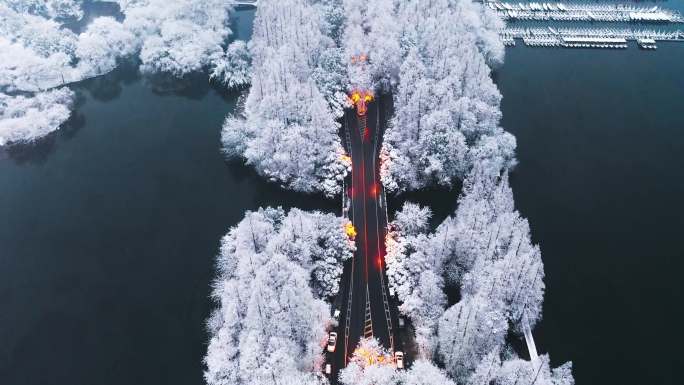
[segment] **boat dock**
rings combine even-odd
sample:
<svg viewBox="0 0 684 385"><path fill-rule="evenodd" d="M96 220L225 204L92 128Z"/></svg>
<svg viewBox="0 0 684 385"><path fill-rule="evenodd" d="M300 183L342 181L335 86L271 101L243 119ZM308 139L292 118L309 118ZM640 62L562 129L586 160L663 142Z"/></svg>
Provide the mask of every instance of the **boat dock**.
<svg viewBox="0 0 684 385"><path fill-rule="evenodd" d="M543 47L594 48L602 48L623 49L628 47L628 41L636 41L639 47L646 49L655 49L657 41L675 41L684 42L684 32L679 30L675 31L659 31L643 29L589 28L554 28L550 27L542 28L508 27L499 33L503 43L508 46L515 46L515 39L521 39L526 46Z"/></svg>
<svg viewBox="0 0 684 385"><path fill-rule="evenodd" d="M659 8L658 6L648 7L631 4L622 4L608 3L604 4L586 3L563 3L559 2L541 3L533 2L519 3L496 1L486 1L487 6L496 11L502 19L507 20L563 21L589 21L612 22L636 22L683 23L684 19L680 13L672 10Z"/></svg>

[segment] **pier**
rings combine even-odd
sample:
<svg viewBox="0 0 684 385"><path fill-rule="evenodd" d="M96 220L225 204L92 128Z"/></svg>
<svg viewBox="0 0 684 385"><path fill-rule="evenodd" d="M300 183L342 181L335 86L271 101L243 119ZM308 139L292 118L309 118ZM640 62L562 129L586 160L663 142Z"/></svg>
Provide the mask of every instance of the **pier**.
<svg viewBox="0 0 684 385"><path fill-rule="evenodd" d="M579 28L525 27L508 27L499 33L503 43L508 46L515 46L515 39L521 39L525 45L539 47L597 48L625 49L628 45L628 41L636 41L639 47L646 49L656 49L656 42L663 41L675 41L684 42L684 31L660 31L644 29L594 28Z"/></svg>
<svg viewBox="0 0 684 385"><path fill-rule="evenodd" d="M527 3L518 3L494 1L487 1L487 6L496 11L499 16L505 20L563 21L585 21L618 22L680 23L684 22L684 18L676 11L661 8L657 6L647 7L630 4L616 4L612 3L602 4L580 3L539 3L535 2Z"/></svg>

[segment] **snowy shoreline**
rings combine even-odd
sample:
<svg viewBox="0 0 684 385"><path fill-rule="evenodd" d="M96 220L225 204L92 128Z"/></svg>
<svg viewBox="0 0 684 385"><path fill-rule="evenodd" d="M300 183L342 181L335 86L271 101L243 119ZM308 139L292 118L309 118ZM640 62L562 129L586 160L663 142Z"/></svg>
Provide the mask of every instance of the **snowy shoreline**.
<svg viewBox="0 0 684 385"><path fill-rule="evenodd" d="M42 2L27 1L0 2L0 128L0 146L14 143L31 142L57 130L69 117L74 95L67 87L73 83L105 74L116 68L120 61L137 54L141 62L140 70L147 73L164 72L180 77L185 74L220 65L225 59L223 43L230 34L228 18L233 2L218 0L205 1L198 5L190 0L151 0L117 1L125 19L121 22L110 16L95 17L79 35L64 26L83 17L83 0L53 0ZM12 96L23 92L25 96Z"/></svg>

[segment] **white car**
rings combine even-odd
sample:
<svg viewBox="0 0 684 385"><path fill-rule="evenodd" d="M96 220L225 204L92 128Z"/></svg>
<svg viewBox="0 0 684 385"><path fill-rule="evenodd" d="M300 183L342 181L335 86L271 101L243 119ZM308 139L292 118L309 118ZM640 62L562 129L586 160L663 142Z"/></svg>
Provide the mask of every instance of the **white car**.
<svg viewBox="0 0 684 385"><path fill-rule="evenodd" d="M399 369L403 369L404 367L404 357L403 352L399 351L396 351L394 355L396 367Z"/></svg>
<svg viewBox="0 0 684 385"><path fill-rule="evenodd" d="M325 374L327 375L331 375L332 371L332 367L330 363L327 363L325 366Z"/></svg>
<svg viewBox="0 0 684 385"><path fill-rule="evenodd" d="M340 311L339 309L335 309L333 316L335 320L338 320L340 315Z"/></svg>
<svg viewBox="0 0 684 385"><path fill-rule="evenodd" d="M333 352L335 351L337 339L337 333L335 332L331 332L329 335L329 337L327 347L327 351L332 353Z"/></svg>

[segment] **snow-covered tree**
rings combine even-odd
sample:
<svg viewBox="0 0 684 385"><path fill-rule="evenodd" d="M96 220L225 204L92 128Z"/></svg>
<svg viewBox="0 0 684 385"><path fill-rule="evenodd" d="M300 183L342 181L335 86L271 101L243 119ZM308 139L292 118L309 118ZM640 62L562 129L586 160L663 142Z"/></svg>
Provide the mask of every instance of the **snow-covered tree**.
<svg viewBox="0 0 684 385"><path fill-rule="evenodd" d="M464 383L487 353L503 344L508 328L507 320L497 304L491 302L489 298L482 296L469 296L464 298L458 303L447 310L440 319L438 332L439 344L438 354L448 373L459 383Z"/></svg>
<svg viewBox="0 0 684 385"><path fill-rule="evenodd" d="M345 368L340 371L339 382L344 385L397 385L401 384L401 374L393 367L389 365L372 365L364 367L359 364L351 361Z"/></svg>
<svg viewBox="0 0 684 385"><path fill-rule="evenodd" d="M309 272L311 279L311 285L317 297L322 298L330 298L337 294L342 273L344 261L351 258L355 246L344 231L345 219L328 214L323 214L319 212L307 212L296 209L292 209L282 220L276 236L269 242L268 249L275 253L286 255L289 259L297 262Z"/></svg>
<svg viewBox="0 0 684 385"><path fill-rule="evenodd" d="M354 352L348 366L340 371L339 378L341 384L348 385L455 385L444 372L425 359L417 359L408 370L397 370L392 361L389 352L382 348L375 338L361 340L358 347Z"/></svg>
<svg viewBox="0 0 684 385"><path fill-rule="evenodd" d="M451 375L458 381L466 380L487 353L502 346L509 327L520 334L522 330L522 319L524 313L532 326L540 319L544 292L543 267L539 247L532 244L528 222L515 211L512 192L508 184L508 175L491 175L489 169L476 165L466 179L455 216L445 220L432 235L428 233L429 211L409 203L397 214L386 239L388 283L400 301L399 310L410 318L415 327L417 343L422 357L431 358L434 347ZM460 288L461 301L443 313L446 302L444 291L445 281L451 288ZM434 328L439 318L439 328Z"/></svg>
<svg viewBox="0 0 684 385"><path fill-rule="evenodd" d="M454 216L444 221L437 229L436 237L440 239L441 246L439 251L445 261L447 283L453 286L460 285L463 275L472 269L478 257L486 254L490 248L490 240L493 236L491 224L503 215L512 216L514 211L513 193L508 184L508 178L505 174L499 183L498 175L492 176L482 172L482 168L477 166L464 181L462 193L458 200L458 207Z"/></svg>
<svg viewBox="0 0 684 385"><path fill-rule="evenodd" d="M80 2L56 1L0 1L0 146L16 143L33 141L54 131L69 118L74 94L67 88L55 88L83 78L73 66L77 37L74 33L61 27L60 23L53 19L62 19L70 16L80 17Z"/></svg>
<svg viewBox="0 0 684 385"><path fill-rule="evenodd" d="M498 125L501 115L499 107L501 96L491 79L488 64L502 60L503 47L498 40L497 32L501 25L497 18L482 5L466 0L451 1L443 0L432 1L429 7L421 6L420 0L401 2L397 15L398 24L404 26L399 40L403 62L397 69L399 83L394 98L396 113L385 135L381 169L382 181L388 190L397 191L417 189L433 183L448 186L457 178L464 178L475 163L487 162L495 172L513 165L515 139Z"/></svg>
<svg viewBox="0 0 684 385"><path fill-rule="evenodd" d="M225 52L219 57L213 61L210 75L210 79L215 79L226 86L231 89L242 87L248 85L251 80L251 58L246 42L240 40L236 40L229 45Z"/></svg>
<svg viewBox="0 0 684 385"><path fill-rule="evenodd" d="M77 37L72 31L61 28L58 22L39 16L27 13L20 13L0 2L0 91L24 91L35 92L63 85L76 79L81 79L74 72L71 63L74 59Z"/></svg>
<svg viewBox="0 0 684 385"><path fill-rule="evenodd" d="M253 36L249 46L253 64L251 86L246 102L243 116L231 116L226 119L222 132L223 149L228 156L241 156L260 173L273 181L298 191L309 192L321 191L330 196L340 192L342 180L346 172L346 166L342 160L343 150L340 143L335 113L314 79L313 74L319 63L322 53L333 45L332 40L321 32L321 9L304 0L260 1L255 18Z"/></svg>
<svg viewBox="0 0 684 385"><path fill-rule="evenodd" d="M492 384L493 381L501 367L501 356L500 349L497 347L484 356L468 379L467 384L472 385Z"/></svg>
<svg viewBox="0 0 684 385"><path fill-rule="evenodd" d="M529 361L514 357L502 361L497 349L486 356L482 361L468 381L468 385L490 384L495 385L535 384L542 385L574 385L574 379L571 372L572 367L572 363L568 362L554 369L550 369L550 361L548 355L544 355L535 360Z"/></svg>
<svg viewBox="0 0 684 385"><path fill-rule="evenodd" d="M550 360L548 355L541 355L539 359L530 361L519 359L511 359L503 362L501 367L492 384L499 385L513 385L523 383L528 383L538 385L574 385L574 379L571 372L572 364L568 362L554 369L550 368Z"/></svg>
<svg viewBox="0 0 684 385"><path fill-rule="evenodd" d="M385 257L387 268L388 283L391 290L396 295L400 302L399 310L410 318L416 331L416 341L423 357L429 358L432 354L434 327L437 320L443 312L446 305L446 297L443 290L444 286L442 275L442 261L439 254L432 252L432 241L427 234L429 221L431 214L429 209L407 202L397 214L391 225L392 230L388 234L386 239L387 253Z"/></svg>
<svg viewBox="0 0 684 385"><path fill-rule="evenodd" d="M422 209L417 205L407 202L401 211L397 213L397 218L390 226L391 230L386 236L386 248L387 252L385 257L387 268L388 283L391 291L395 294L401 302L407 302L417 287L422 273L426 271L441 271L441 261L435 261L429 253L428 246L429 238L424 232L423 224L427 222L431 214L429 209Z"/></svg>
<svg viewBox="0 0 684 385"><path fill-rule="evenodd" d="M74 92L65 87L37 93L34 97L16 96L8 96L0 93L0 147L9 143L30 142L42 137L58 129L60 125L70 117L70 109L74 96Z"/></svg>
<svg viewBox="0 0 684 385"><path fill-rule="evenodd" d="M342 35L346 19L346 13L342 3L345 0L319 0L317 5L320 7L320 12L322 16L321 29L325 35L331 38L337 46L342 46Z"/></svg>
<svg viewBox="0 0 684 385"><path fill-rule="evenodd" d="M222 75L222 81L230 85L242 82L249 75L244 45L236 44L229 46L225 54L223 48L230 33L228 14L234 4L233 0L194 1L190 0L118 0L125 17L123 24L110 17L99 17L93 20L79 36L63 26L64 22L82 18L81 0L0 0L0 92L9 95L21 93L24 99L16 99L15 107L32 105L51 112L42 118L16 120L17 116L31 116L34 110L22 112L12 109L11 120L3 123L5 143L32 140L57 128L69 116L63 114L63 107L71 105L59 97L43 96L31 103L25 99L54 88L106 73L114 69L120 59L139 53L143 71L155 72L160 71L179 76L212 66L215 76ZM48 102L54 102L55 106L47 106ZM17 132L8 133L9 128ZM55 114L62 116L58 120Z"/></svg>
<svg viewBox="0 0 684 385"><path fill-rule="evenodd" d="M51 19L81 19L83 16L82 4L84 0L3 0L2 2L7 6L20 13L35 15Z"/></svg>
<svg viewBox="0 0 684 385"><path fill-rule="evenodd" d="M403 205L401 210L396 213L392 226L404 236L415 236L428 231L429 229L429 221L432 214L429 207L421 207L420 205L409 202L405 202Z"/></svg>
<svg viewBox="0 0 684 385"><path fill-rule="evenodd" d="M137 37L140 49L141 70L149 72L165 72L180 77L190 72L196 71L208 66L215 60L221 59L223 55L223 43L231 32L229 26L229 14L234 4L234 0L205 0L201 1L183 0L124 0L119 2L122 11L125 15L124 26Z"/></svg>
<svg viewBox="0 0 684 385"><path fill-rule="evenodd" d="M405 372L405 376L401 384L408 385L454 385L457 383L450 379L443 370L437 367L429 361L422 359L418 359L412 363L410 370Z"/></svg>
<svg viewBox="0 0 684 385"><path fill-rule="evenodd" d="M370 2L359 0L342 0L346 15L343 37L341 41L345 53L350 79L350 88L373 89L389 91L396 80L398 66L401 62L399 40L402 27L398 23L395 1L391 0L381 0ZM363 55L364 59L359 60Z"/></svg>
<svg viewBox="0 0 684 385"><path fill-rule="evenodd" d="M504 312L519 332L523 312L526 311L532 326L540 319L544 290L543 275L543 264L539 247L532 244L529 225L514 208L513 195L508 183L508 177L506 173L500 177L489 175L476 167L466 180L455 217L447 219L438 229L434 237L441 245L434 248L444 261L446 282L451 286L460 285L462 294L474 295L483 293L501 303Z"/></svg>
<svg viewBox="0 0 684 385"><path fill-rule="evenodd" d="M217 262L218 276L214 284L213 296L219 305L206 323L211 336L205 361L207 368L204 379L211 385L279 383L287 383L320 384L319 371L322 361L322 347L325 341L325 330L330 322L330 306L317 297L333 293L339 279L338 273L334 271L328 275L317 275L318 269L330 270L334 259L338 265L352 254L352 245L344 234L342 219L318 213L307 213L294 209L287 214L281 209L266 209L247 213L244 219L223 238ZM334 282L326 283L329 278Z"/></svg>
<svg viewBox="0 0 684 385"><path fill-rule="evenodd" d="M79 61L78 66L84 77L95 76L109 72L115 68L119 59L130 55L134 53L136 48L135 37L132 33L125 29L124 24L117 22L113 17L98 17L89 24L85 32L81 33L78 40L75 54Z"/></svg>
<svg viewBox="0 0 684 385"><path fill-rule="evenodd" d="M346 92L349 87L349 83L347 69L343 52L340 48L328 48L322 52L319 58L317 67L313 70L312 77L315 81L320 91L328 101L331 108L335 116L340 116L344 113L343 110L346 106L347 100L347 96Z"/></svg>

